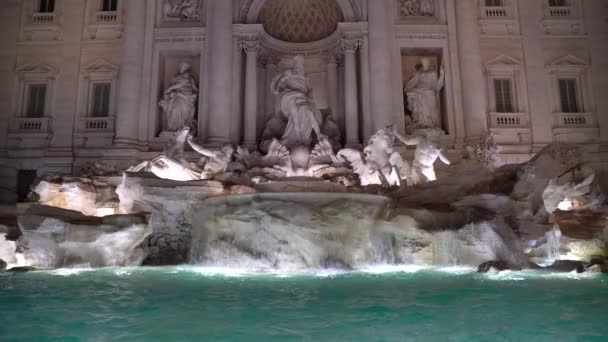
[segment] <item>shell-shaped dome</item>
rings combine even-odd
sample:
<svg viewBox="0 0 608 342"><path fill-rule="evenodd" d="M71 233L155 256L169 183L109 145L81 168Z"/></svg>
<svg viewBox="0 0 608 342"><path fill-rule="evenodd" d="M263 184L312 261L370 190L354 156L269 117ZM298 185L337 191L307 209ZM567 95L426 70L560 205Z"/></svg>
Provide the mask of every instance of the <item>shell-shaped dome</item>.
<svg viewBox="0 0 608 342"><path fill-rule="evenodd" d="M267 0L259 14L258 21L263 24L265 31L273 37L283 41L295 43L306 43L320 40L329 36L335 31L340 21L343 21L343 15L338 5L335 0Z"/></svg>

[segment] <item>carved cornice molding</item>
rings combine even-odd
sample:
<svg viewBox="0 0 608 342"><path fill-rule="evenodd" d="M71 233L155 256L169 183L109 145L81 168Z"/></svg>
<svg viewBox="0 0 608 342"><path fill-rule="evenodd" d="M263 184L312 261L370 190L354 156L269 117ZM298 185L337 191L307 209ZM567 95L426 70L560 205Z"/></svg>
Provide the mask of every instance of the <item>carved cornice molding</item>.
<svg viewBox="0 0 608 342"><path fill-rule="evenodd" d="M206 28L192 28L188 29L178 28L162 28L154 30L154 43L172 43L195 42L201 42L206 40Z"/></svg>

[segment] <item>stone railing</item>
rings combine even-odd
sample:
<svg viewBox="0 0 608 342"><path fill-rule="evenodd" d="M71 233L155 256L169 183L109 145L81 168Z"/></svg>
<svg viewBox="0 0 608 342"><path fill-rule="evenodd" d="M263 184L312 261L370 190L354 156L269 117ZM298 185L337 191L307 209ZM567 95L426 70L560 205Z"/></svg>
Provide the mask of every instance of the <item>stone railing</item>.
<svg viewBox="0 0 608 342"><path fill-rule="evenodd" d="M50 124L50 118L14 118L11 123L10 128L11 132L18 133L45 133L49 132Z"/></svg>
<svg viewBox="0 0 608 342"><path fill-rule="evenodd" d="M79 132L114 132L114 117L84 117L80 119L79 128Z"/></svg>
<svg viewBox="0 0 608 342"><path fill-rule="evenodd" d="M575 10L573 6L546 6L545 9L545 16L549 18L565 18L574 17L575 15Z"/></svg>
<svg viewBox="0 0 608 342"><path fill-rule="evenodd" d="M481 12L480 14L482 19L505 18L511 17L510 12L510 8L506 6L482 6L481 8Z"/></svg>
<svg viewBox="0 0 608 342"><path fill-rule="evenodd" d="M95 24L100 25L108 25L117 24L119 20L118 13L117 11L100 11L95 14Z"/></svg>
<svg viewBox="0 0 608 342"><path fill-rule="evenodd" d="M52 13L41 12L43 13L33 13L32 19L32 23L36 25L44 25L53 24L55 20L55 14L51 12Z"/></svg>
<svg viewBox="0 0 608 342"><path fill-rule="evenodd" d="M554 127L567 128L592 127L596 126L595 125L594 117L592 113L555 113L554 116Z"/></svg>
<svg viewBox="0 0 608 342"><path fill-rule="evenodd" d="M490 128L524 128L528 126L527 114L523 113L490 113Z"/></svg>

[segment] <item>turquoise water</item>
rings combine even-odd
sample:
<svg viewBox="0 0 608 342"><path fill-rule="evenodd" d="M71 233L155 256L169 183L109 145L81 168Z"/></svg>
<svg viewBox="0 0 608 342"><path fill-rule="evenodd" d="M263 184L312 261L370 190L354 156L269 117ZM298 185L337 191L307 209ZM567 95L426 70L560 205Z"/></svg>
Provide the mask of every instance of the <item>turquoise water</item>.
<svg viewBox="0 0 608 342"><path fill-rule="evenodd" d="M302 274L246 274L235 271L190 267L85 270L63 270L17 274L0 274L0 341L67 341L88 340L157 341L217 340L236 341L396 341L419 340L448 341L543 341L608 340L608 276L522 272L509 272L492 275L477 274L468 269L377 268L352 273L326 272Z"/></svg>

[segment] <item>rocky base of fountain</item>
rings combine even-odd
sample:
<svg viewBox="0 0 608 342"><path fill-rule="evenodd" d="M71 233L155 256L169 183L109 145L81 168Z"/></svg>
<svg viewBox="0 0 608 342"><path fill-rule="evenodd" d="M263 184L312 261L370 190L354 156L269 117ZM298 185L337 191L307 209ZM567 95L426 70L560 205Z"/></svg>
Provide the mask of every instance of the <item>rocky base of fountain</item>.
<svg viewBox="0 0 608 342"><path fill-rule="evenodd" d="M381 264L453 265L479 266L479 272L509 269L542 268L534 263L539 260L559 260L544 269L553 270L607 272L608 210L603 174L595 175L590 169L572 164L564 156L564 145L548 147L529 162L521 165L508 165L492 171L473 164L438 180L407 187L358 186L336 179L327 180L302 177L257 183L244 174L229 171L212 180L176 181L161 179L149 173L127 173L122 177L55 177L41 180L33 190L38 204L21 206L17 215L5 213L0 220L0 258L11 266L45 268L74 266L163 265L190 263L237 268L294 270L314 268L357 268Z"/></svg>

